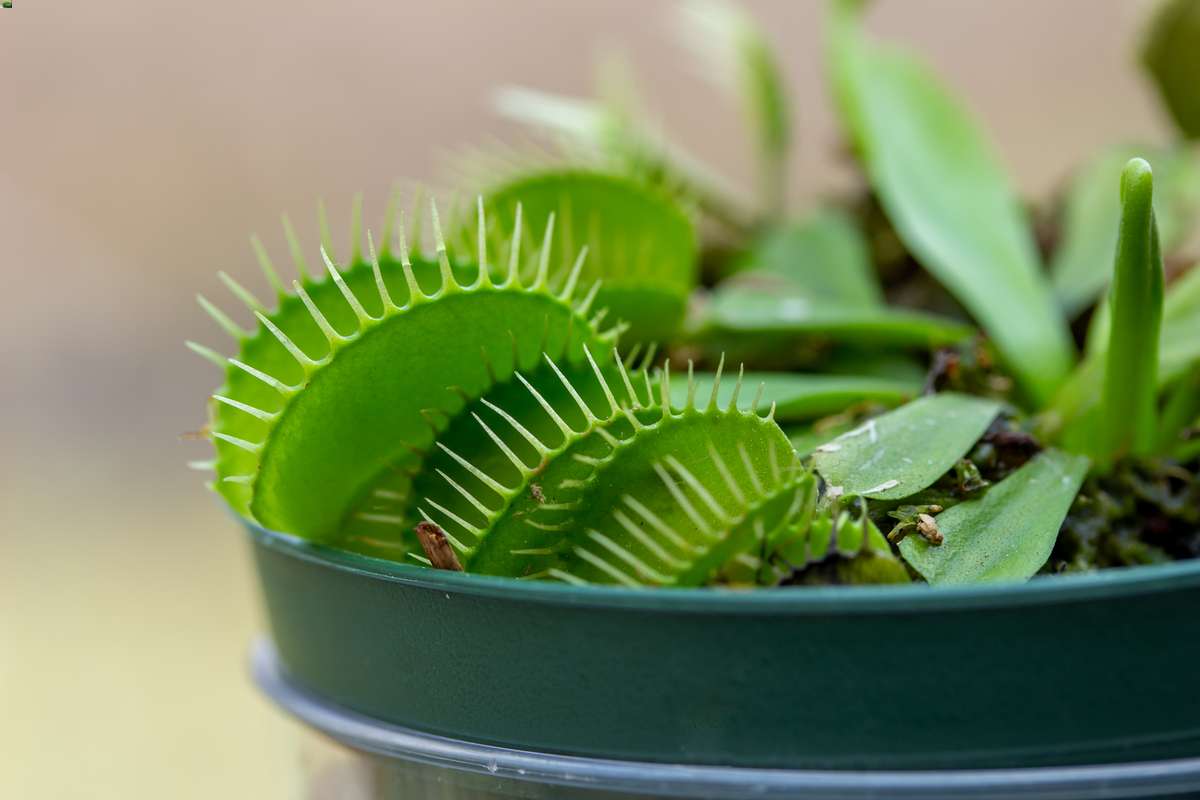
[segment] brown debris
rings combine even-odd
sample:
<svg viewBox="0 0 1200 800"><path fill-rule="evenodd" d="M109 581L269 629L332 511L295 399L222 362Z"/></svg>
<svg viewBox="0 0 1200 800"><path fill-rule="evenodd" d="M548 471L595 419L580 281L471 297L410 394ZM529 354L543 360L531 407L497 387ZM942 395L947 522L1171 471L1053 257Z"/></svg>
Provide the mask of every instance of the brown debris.
<svg viewBox="0 0 1200 800"><path fill-rule="evenodd" d="M423 521L417 524L414 529L427 556L434 568L456 571L464 570L444 531L437 525L431 522Z"/></svg>
<svg viewBox="0 0 1200 800"><path fill-rule="evenodd" d="M917 532L931 544L936 546L942 544L944 540L944 535L940 532L935 518L929 514L922 513L917 515Z"/></svg>

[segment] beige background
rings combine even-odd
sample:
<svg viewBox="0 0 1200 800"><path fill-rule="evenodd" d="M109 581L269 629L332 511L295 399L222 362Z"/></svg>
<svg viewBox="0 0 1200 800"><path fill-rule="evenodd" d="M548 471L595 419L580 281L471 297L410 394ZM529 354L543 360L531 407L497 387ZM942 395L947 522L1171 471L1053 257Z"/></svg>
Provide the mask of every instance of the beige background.
<svg viewBox="0 0 1200 800"><path fill-rule="evenodd" d="M277 214L290 210L310 244L316 239L310 211L319 194L330 203L335 232L342 231L352 193L365 191L368 221L376 220L393 178L437 179L445 155L487 136L517 133L489 112L489 92L500 83L524 83L573 94L587 91L593 55L621 46L645 80L660 118L684 143L740 180L751 174L737 113L700 80L669 36L670 3L656 2L291 0L242 3L19 0L0 17L0 796L13 798L295 797L295 731L254 695L245 678L245 649L260 622L240 533L182 463L206 450L178 435L203 423L203 399L219 376L181 347L185 338L226 345L192 300L200 290L233 307L213 275L221 267L261 288L246 239L255 230L282 256ZM1162 136L1159 112L1130 62L1140 3L1117 0L881 0L871 22L879 32L919 47L979 114L1023 188L1037 192L1052 186L1077 160L1113 139ZM821 80L818 2L749 3L780 49L795 91L799 153L792 170L793 196L800 206L845 180L829 160L837 144Z"/></svg>

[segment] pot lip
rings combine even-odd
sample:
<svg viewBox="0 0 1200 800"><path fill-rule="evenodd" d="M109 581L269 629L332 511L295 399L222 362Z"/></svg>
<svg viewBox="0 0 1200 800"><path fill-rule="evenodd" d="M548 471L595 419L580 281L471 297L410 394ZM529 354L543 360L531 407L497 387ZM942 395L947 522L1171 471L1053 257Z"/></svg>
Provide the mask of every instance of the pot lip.
<svg viewBox="0 0 1200 800"><path fill-rule="evenodd" d="M872 798L881 796L938 800L954 798L1019 798L1029 800L1069 797L1106 798L1120 794L1171 794L1200 788L1200 758L1060 767L928 770L846 770L733 767L595 758L515 749L441 736L386 723L334 703L292 681L270 642L264 637L253 643L249 668L256 685L280 708L315 730L350 748L388 758L427 765L445 770L483 775L493 779L651 794L658 797L745 798L747 787L753 787L755 797L811 797Z"/></svg>
<svg viewBox="0 0 1200 800"><path fill-rule="evenodd" d="M748 590L717 588L633 588L605 586L580 586L438 570L353 553L270 530L239 516L255 545L335 571L424 590L536 604L681 613L780 615L795 616L873 614L904 614L917 611L944 612L981 608L1001 608L1082 602L1200 588L1200 559L1156 565L1113 568L1089 573L1036 577L1026 582L1001 582L964 586L936 587L920 584L845 587L763 588Z"/></svg>

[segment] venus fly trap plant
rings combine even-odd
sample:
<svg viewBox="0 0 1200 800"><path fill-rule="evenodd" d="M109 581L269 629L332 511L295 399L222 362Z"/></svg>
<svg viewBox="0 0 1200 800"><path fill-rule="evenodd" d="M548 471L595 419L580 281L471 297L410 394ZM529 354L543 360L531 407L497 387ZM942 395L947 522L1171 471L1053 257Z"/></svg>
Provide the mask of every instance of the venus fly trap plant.
<svg viewBox="0 0 1200 800"><path fill-rule="evenodd" d="M561 155L498 160L475 174L476 208L442 225L435 205L426 223L389 212L378 243L368 232L364 254L356 221L349 258L340 263L323 235L320 277L310 270L287 225L299 278L288 288L260 246L260 262L276 297L272 308L225 274L220 275L257 323L247 331L203 298L200 303L236 341L232 358L192 344L226 373L211 408L214 486L235 510L267 527L378 557L485 574L571 583L672 586L1021 580L1042 571L1095 568L1200 555L1200 274L1183 257L1200 202L1200 167L1189 145L1113 148L1082 169L1064 193L1048 253L978 126L933 74L910 54L872 41L861 28L861 2L830 3L827 71L842 125L870 186L864 198L792 214L783 180L791 134L787 92L765 36L744 16L722 4L688 4L683 16L687 40L746 111L760 163L757 204L678 149L640 113L627 83L592 102L506 89L502 110L553 135ZM1190 99L1171 71L1179 43L1156 28L1144 55L1185 132Z"/></svg>

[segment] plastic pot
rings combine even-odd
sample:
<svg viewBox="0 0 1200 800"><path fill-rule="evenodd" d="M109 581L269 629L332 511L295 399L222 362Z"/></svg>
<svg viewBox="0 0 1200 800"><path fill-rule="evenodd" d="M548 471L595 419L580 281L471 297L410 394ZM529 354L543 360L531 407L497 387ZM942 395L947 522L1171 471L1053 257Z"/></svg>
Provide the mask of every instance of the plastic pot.
<svg viewBox="0 0 1200 800"><path fill-rule="evenodd" d="M738 798L820 798L828 800L858 800L884 797L928 800L1001 799L1167 797L1192 796L1200 786L1200 759L1118 765L988 770L925 771L818 771L696 766L592 759L521 751L450 739L388 725L336 706L295 685L283 672L273 648L264 640L255 648L252 667L257 683L271 699L323 737L307 736L305 749L310 800L373 798L377 800L504 800L508 798L553 798L557 800L619 800L693 797L714 800Z"/></svg>
<svg viewBox="0 0 1200 800"><path fill-rule="evenodd" d="M280 675L305 696L382 725L484 746L628 762L804 770L943 770L1113 765L1200 757L1200 561L1038 579L1025 583L936 590L926 586L728 590L634 590L516 581L438 571L359 556L249 526Z"/></svg>

